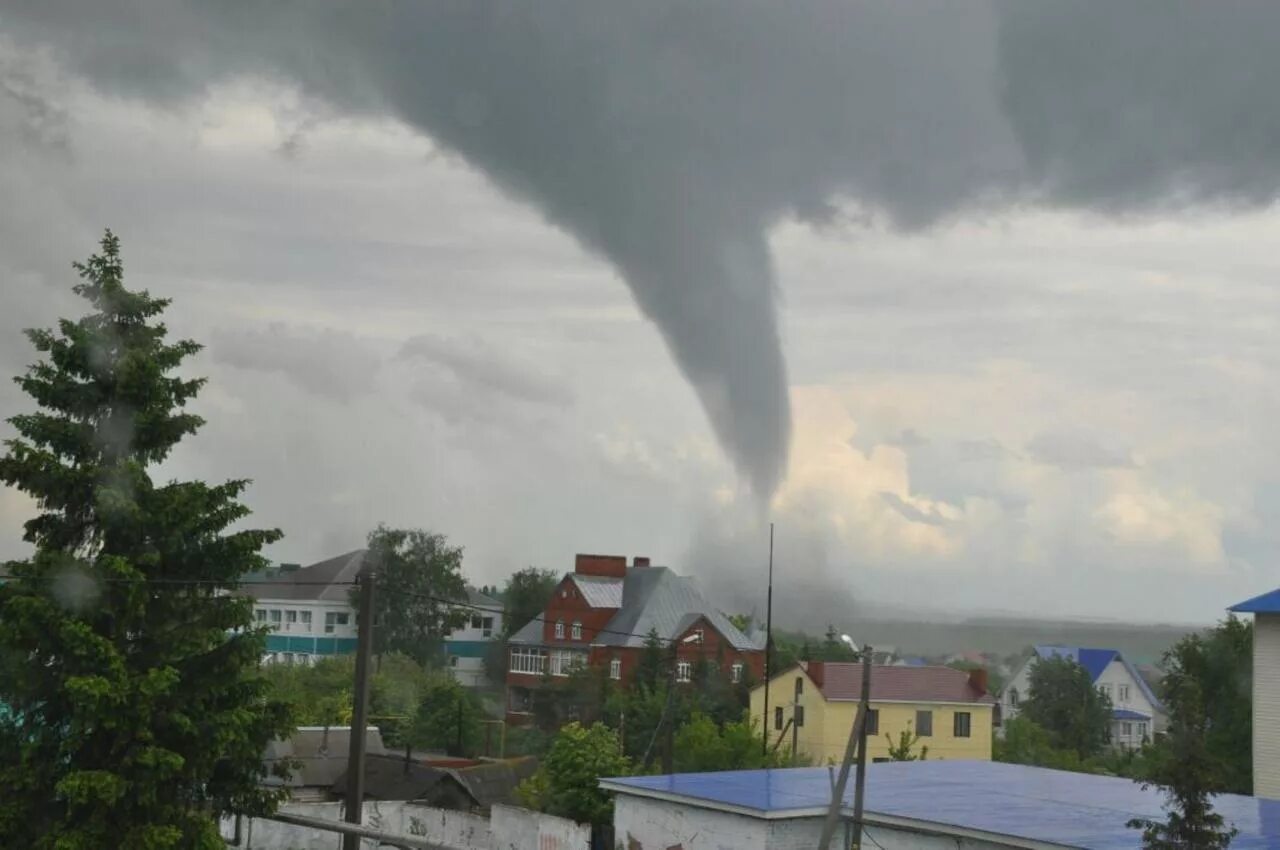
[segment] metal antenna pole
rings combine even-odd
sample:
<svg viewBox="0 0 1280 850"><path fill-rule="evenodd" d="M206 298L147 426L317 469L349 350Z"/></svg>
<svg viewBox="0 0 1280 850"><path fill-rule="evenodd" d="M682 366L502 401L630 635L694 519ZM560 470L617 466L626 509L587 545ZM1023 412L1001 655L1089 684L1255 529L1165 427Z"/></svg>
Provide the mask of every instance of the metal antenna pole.
<svg viewBox="0 0 1280 850"><path fill-rule="evenodd" d="M353 714L349 750L345 812L345 822L358 825L362 824L362 808L365 780L366 731L368 710L370 669L372 654L373 625L376 570L371 560L365 564L360 575L360 607L358 615L358 639L353 700ZM343 838L343 850L360 850L360 836L348 833Z"/></svg>
<svg viewBox="0 0 1280 850"><path fill-rule="evenodd" d="M764 704L762 722L762 754L768 755L769 745L769 708L770 680L772 673L772 635L771 631L772 611L774 525L771 521L770 530L767 596L766 619L766 642L764 664Z"/></svg>

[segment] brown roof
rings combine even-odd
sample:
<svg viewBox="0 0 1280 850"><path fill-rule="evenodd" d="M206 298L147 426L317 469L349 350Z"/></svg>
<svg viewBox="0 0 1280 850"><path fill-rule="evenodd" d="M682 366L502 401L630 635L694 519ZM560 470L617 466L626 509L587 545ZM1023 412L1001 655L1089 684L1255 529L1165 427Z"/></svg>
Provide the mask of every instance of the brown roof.
<svg viewBox="0 0 1280 850"><path fill-rule="evenodd" d="M876 701L952 702L995 703L995 699L973 683L968 672L940 666L917 667L873 665L871 669L871 685L870 700ZM861 663L814 662L809 664L810 677L818 684L825 698L829 700L857 700L861 698Z"/></svg>

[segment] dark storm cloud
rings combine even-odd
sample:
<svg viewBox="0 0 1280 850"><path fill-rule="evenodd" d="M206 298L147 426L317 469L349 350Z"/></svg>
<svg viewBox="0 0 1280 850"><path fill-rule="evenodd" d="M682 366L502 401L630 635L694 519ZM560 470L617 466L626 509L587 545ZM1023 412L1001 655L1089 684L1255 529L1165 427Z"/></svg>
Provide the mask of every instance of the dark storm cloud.
<svg viewBox="0 0 1280 850"><path fill-rule="evenodd" d="M442 367L469 390L479 389L503 395L516 400L535 404L563 406L572 403L573 395L566 386L551 379L536 369L507 356L476 340L455 339L426 335L421 335L407 340L400 351L400 358L430 362Z"/></svg>
<svg viewBox="0 0 1280 850"><path fill-rule="evenodd" d="M239 368L280 374L309 393L345 402L371 392L381 360L376 351L354 335L333 329L314 331L296 330L279 322L262 329L215 330L212 335L210 353L215 361Z"/></svg>
<svg viewBox="0 0 1280 850"><path fill-rule="evenodd" d="M101 88L175 103L235 74L259 74L290 81L340 111L395 115L466 158L506 191L522 198L616 267L692 382L724 447L762 496L772 492L784 471L791 420L766 232L782 216L825 219L842 199L899 227L920 227L964 209L1027 201L1133 213L1188 203L1261 204L1275 198L1280 177L1279 58L1268 41L1280 22L1280 4L1202 4L1188 0L1090 6L979 2L889 3L713 0L616 4L569 0L534 3L445 2L372 7L356 3L142 2L10 2L0 25L52 46Z"/></svg>

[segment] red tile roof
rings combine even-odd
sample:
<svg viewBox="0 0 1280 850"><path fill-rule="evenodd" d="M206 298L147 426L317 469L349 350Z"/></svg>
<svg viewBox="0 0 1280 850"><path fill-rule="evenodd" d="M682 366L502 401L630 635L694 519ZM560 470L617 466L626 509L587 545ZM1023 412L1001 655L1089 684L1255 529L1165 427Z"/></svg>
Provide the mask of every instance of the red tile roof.
<svg viewBox="0 0 1280 850"><path fill-rule="evenodd" d="M875 701L961 702L993 704L993 697L974 684L968 672L940 666L916 667L873 665L871 669L871 685L870 700ZM808 672L820 688L825 698L831 700L857 700L861 698L861 663L810 662Z"/></svg>

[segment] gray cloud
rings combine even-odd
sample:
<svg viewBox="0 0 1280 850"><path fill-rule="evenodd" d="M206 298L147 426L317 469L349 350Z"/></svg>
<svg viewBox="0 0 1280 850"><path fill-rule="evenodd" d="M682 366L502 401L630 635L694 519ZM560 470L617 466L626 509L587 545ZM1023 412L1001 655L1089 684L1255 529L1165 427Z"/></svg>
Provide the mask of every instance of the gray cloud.
<svg viewBox="0 0 1280 850"><path fill-rule="evenodd" d="M903 499L895 493L882 491L879 495L886 505L911 522L916 522L931 525L942 525L946 523L946 519L936 514L927 512Z"/></svg>
<svg viewBox="0 0 1280 850"><path fill-rule="evenodd" d="M350 401L371 391L381 360L376 350L352 334L328 328L317 331L296 329L282 323L271 323L266 329L219 329L212 333L210 352L215 361L238 368L280 374L308 392L343 402Z"/></svg>
<svg viewBox="0 0 1280 850"><path fill-rule="evenodd" d="M1130 451L1107 446L1091 434L1069 431L1055 431L1038 433L1025 445L1029 456L1035 461L1068 469L1086 469L1128 467L1135 465Z"/></svg>
<svg viewBox="0 0 1280 850"><path fill-rule="evenodd" d="M462 384L500 394L516 400L534 404L563 406L573 403L573 394L565 385L475 339L446 338L441 336L419 335L406 341L399 352L401 358L433 363L443 368Z"/></svg>
<svg viewBox="0 0 1280 850"><path fill-rule="evenodd" d="M1126 213L1193 203L1256 205L1275 199L1280 175L1280 128L1274 83L1280 59L1267 40L1280 21L1276 4L1209 6L1186 0L1090 8L1022 3L731 2L616 4L563 0L535 4L451 2L384 7L380 16L356 5L127 1L91 4L31 0L9 4L1 23L54 47L97 85L170 103L204 92L219 79L246 74L283 78L341 111L395 115L462 155L506 191L524 199L618 268L696 390L721 442L760 495L771 493L783 474L791 424L766 231L783 216L824 220L840 198L901 227L922 227L963 209L1028 201Z"/></svg>

